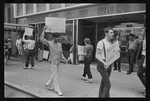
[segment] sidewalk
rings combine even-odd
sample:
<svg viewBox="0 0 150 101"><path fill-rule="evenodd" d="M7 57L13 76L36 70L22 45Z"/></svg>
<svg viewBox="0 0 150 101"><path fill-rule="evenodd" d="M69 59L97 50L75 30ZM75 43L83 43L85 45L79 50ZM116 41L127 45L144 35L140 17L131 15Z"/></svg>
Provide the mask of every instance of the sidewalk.
<svg viewBox="0 0 150 101"><path fill-rule="evenodd" d="M87 83L81 80L80 78L82 74L83 70L83 66L72 65L68 64L61 64L61 73L59 79L59 83L61 87L62 93L63 91L63 96L59 96L52 90L48 90L45 86L45 84L49 78L51 73L50 69L49 64L47 61L39 62L35 62L36 67L32 70L33 69L26 69L28 70L23 69L24 65L24 61L20 60L16 61L18 59L14 58L11 58L13 59L8 62L8 67L7 65L4 69L5 85L7 85L15 88L25 92L36 97L96 97L97 99L101 79L100 75L95 68L91 68L92 76L93 74L94 81L91 85L91 83ZM111 78L110 76L112 87L111 85L110 96L113 97L139 97L144 98L144 96L140 93L144 88L136 74L137 73L133 73L130 75L126 75L126 71L124 74L124 72L112 71Z"/></svg>

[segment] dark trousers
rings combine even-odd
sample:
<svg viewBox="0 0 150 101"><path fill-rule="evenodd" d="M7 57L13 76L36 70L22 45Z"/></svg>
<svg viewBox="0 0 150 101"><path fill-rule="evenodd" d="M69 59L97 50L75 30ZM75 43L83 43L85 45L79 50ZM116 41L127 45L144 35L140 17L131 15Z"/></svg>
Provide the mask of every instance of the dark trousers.
<svg viewBox="0 0 150 101"><path fill-rule="evenodd" d="M8 60L10 58L11 54L11 48L8 48Z"/></svg>
<svg viewBox="0 0 150 101"><path fill-rule="evenodd" d="M28 50L27 55L25 67L28 67L30 59L31 57L31 66L34 67L34 50Z"/></svg>
<svg viewBox="0 0 150 101"><path fill-rule="evenodd" d="M142 61L140 62L138 70L137 75L141 81L142 83L145 87L146 89L146 68L143 68L143 64L145 56L142 55ZM145 76L144 74L145 72Z"/></svg>
<svg viewBox="0 0 150 101"><path fill-rule="evenodd" d="M129 64L129 68L128 72L133 72L133 68L135 61L135 56L136 58L135 54L136 56L135 51L129 50L128 53L128 58Z"/></svg>
<svg viewBox="0 0 150 101"><path fill-rule="evenodd" d="M121 57L117 59L114 63L114 68L116 71L118 67L118 70L121 70L120 65L121 67Z"/></svg>
<svg viewBox="0 0 150 101"><path fill-rule="evenodd" d="M87 73L89 79L92 79L93 78L91 73L90 66L92 59L92 57L85 57L84 60L84 71L82 76L85 77Z"/></svg>
<svg viewBox="0 0 150 101"><path fill-rule="evenodd" d="M103 64L104 63L99 62L97 66L97 69L100 74L102 77L102 78L99 90L99 97L110 97L110 92L109 94L111 86L111 85L109 77L110 77L111 72L111 68L112 66L111 65L106 69Z"/></svg>

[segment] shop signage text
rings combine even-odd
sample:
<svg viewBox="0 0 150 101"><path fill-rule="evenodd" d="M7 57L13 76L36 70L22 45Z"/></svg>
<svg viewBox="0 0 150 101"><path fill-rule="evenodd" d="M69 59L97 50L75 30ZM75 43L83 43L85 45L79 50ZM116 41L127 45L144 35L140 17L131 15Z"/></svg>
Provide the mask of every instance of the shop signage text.
<svg viewBox="0 0 150 101"><path fill-rule="evenodd" d="M103 13L109 13L113 12L113 5L105 5L107 6L103 6Z"/></svg>

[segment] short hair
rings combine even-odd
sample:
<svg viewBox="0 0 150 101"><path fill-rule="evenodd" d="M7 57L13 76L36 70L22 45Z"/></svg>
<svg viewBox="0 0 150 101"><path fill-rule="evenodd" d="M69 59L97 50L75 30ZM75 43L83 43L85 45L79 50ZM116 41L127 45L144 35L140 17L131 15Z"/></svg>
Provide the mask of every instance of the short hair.
<svg viewBox="0 0 150 101"><path fill-rule="evenodd" d="M130 32L129 36L135 37L135 35L131 33Z"/></svg>
<svg viewBox="0 0 150 101"><path fill-rule="evenodd" d="M107 27L104 29L104 33L108 33L110 31L108 30L113 30L113 28L111 27Z"/></svg>
<svg viewBox="0 0 150 101"><path fill-rule="evenodd" d="M29 36L30 39L33 40L34 40L34 37L33 36Z"/></svg>
<svg viewBox="0 0 150 101"><path fill-rule="evenodd" d="M91 42L89 38L85 38L84 41L85 43L90 44L91 44Z"/></svg>
<svg viewBox="0 0 150 101"><path fill-rule="evenodd" d="M136 36L134 37L138 39L140 37Z"/></svg>
<svg viewBox="0 0 150 101"><path fill-rule="evenodd" d="M53 33L52 36L55 37L59 37L59 33Z"/></svg>

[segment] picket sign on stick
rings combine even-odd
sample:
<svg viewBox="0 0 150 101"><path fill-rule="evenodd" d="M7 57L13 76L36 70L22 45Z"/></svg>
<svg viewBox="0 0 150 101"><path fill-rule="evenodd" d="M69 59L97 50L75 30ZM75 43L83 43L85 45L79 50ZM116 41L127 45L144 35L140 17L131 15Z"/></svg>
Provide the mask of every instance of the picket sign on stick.
<svg viewBox="0 0 150 101"><path fill-rule="evenodd" d="M45 51L44 49L43 53L43 57L44 59L48 59L49 51Z"/></svg>
<svg viewBox="0 0 150 101"><path fill-rule="evenodd" d="M32 32L33 34L33 29L31 28L25 27L25 32L24 33L25 35L29 35L29 36L33 35Z"/></svg>
<svg viewBox="0 0 150 101"><path fill-rule="evenodd" d="M118 41L115 42L115 43L108 48L106 50L106 64L109 65L113 63L115 61L120 57L120 52L118 51L119 47Z"/></svg>
<svg viewBox="0 0 150 101"><path fill-rule="evenodd" d="M61 33L65 33L66 27L66 18L59 18L49 17L45 17L45 24L51 33L56 33L54 32Z"/></svg>

